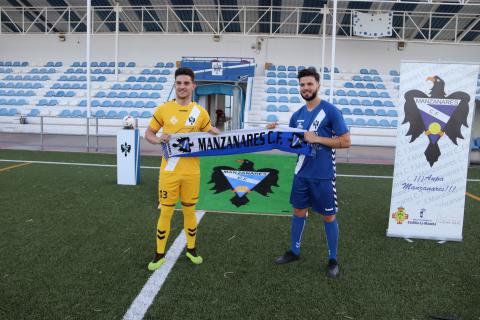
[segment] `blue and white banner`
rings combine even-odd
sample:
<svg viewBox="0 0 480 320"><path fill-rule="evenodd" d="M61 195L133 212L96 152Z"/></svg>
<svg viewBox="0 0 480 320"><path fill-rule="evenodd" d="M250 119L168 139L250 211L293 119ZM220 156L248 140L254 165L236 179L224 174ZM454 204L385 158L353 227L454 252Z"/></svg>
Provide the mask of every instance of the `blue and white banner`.
<svg viewBox="0 0 480 320"><path fill-rule="evenodd" d="M137 185L140 181L140 152L139 129L123 129L117 133L117 183L124 185Z"/></svg>
<svg viewBox="0 0 480 320"><path fill-rule="evenodd" d="M392 28L393 14L392 12L386 13L363 13L355 11L353 18L353 27L354 35L364 37L372 37L376 38L381 37L387 37L392 36Z"/></svg>
<svg viewBox="0 0 480 320"><path fill-rule="evenodd" d="M397 131L397 138L394 175L387 236L396 237L462 241L462 234L470 139L475 100L475 95L479 65L456 64L403 63L401 64L399 124Z"/></svg>
<svg viewBox="0 0 480 320"><path fill-rule="evenodd" d="M171 157L200 156L211 156L237 154L264 151L275 149L298 154L311 154L311 146L303 140L303 135L306 130L282 127L273 130L261 129L257 129L239 130L224 132L218 135L214 135L205 133L172 134L169 143L162 144L163 154L167 159Z"/></svg>

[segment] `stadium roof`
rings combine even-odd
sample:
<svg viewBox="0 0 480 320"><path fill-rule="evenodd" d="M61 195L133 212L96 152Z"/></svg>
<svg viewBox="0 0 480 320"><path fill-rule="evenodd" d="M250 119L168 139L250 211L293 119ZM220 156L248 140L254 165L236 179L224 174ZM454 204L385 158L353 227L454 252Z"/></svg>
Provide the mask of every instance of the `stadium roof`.
<svg viewBox="0 0 480 320"><path fill-rule="evenodd" d="M117 0L91 0L93 11L92 33L110 33L115 31L116 9L117 2L119 9L119 33L162 33L175 34L179 33L228 34L280 37L321 37L324 26L327 35L332 33L332 1L314 0ZM393 12L393 36L381 40L436 42L451 42L467 44L480 44L480 0L432 0L402 1L388 0L384 1L338 0L338 9L336 30L339 37L353 38L352 17L353 11L368 12ZM86 32L86 0L3 0L0 9L0 33L71 33Z"/></svg>

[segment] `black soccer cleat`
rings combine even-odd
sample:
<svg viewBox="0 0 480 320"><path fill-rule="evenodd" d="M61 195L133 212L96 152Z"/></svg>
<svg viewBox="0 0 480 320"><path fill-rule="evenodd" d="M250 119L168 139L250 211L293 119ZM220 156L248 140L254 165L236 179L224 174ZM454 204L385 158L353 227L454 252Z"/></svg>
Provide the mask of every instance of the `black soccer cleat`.
<svg viewBox="0 0 480 320"><path fill-rule="evenodd" d="M330 259L328 264L327 275L328 277L333 278L337 278L339 275L340 274L338 262L334 259Z"/></svg>
<svg viewBox="0 0 480 320"><path fill-rule="evenodd" d="M300 259L300 256L295 254L290 250L286 252L285 253L285 254L276 258L274 262L276 263L274 264L280 264L278 265L284 264L295 261Z"/></svg>

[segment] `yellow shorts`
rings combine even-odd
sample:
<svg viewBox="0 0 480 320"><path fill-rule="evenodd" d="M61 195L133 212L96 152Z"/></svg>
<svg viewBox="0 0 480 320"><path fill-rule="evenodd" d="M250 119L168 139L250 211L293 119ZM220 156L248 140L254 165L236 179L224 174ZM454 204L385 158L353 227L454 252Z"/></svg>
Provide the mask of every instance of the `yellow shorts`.
<svg viewBox="0 0 480 320"><path fill-rule="evenodd" d="M200 174L186 175L179 174L171 172L167 172L161 171L159 178L159 202L163 205L175 205L180 197L181 203L196 204L198 201L200 186Z"/></svg>

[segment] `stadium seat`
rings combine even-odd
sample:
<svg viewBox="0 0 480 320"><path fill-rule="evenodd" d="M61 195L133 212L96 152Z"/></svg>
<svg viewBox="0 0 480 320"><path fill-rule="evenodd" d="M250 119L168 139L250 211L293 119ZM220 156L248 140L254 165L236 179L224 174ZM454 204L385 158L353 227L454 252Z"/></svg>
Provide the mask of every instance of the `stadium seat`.
<svg viewBox="0 0 480 320"><path fill-rule="evenodd" d="M395 107L392 101L388 100L387 100L383 102L383 105L386 107Z"/></svg>
<svg viewBox="0 0 480 320"><path fill-rule="evenodd" d="M139 100L141 101L136 101L134 105L134 107L138 108L142 108L146 106L145 105L144 101L143 101Z"/></svg>
<svg viewBox="0 0 480 320"><path fill-rule="evenodd" d="M298 80L294 80L292 79L288 81L288 85L290 86L294 86L297 87L299 85ZM280 84L279 82L278 84Z"/></svg>
<svg viewBox="0 0 480 320"><path fill-rule="evenodd" d="M372 106L378 107L382 107L383 105L382 101L377 99L376 99L374 100L373 100L372 104L374 105Z"/></svg>
<svg viewBox="0 0 480 320"><path fill-rule="evenodd" d="M369 93L369 97L374 98L378 98L379 96L379 95L377 91L372 91Z"/></svg>
<svg viewBox="0 0 480 320"><path fill-rule="evenodd" d="M277 74L277 78L287 78L287 74L284 72L278 72Z"/></svg>
<svg viewBox="0 0 480 320"><path fill-rule="evenodd" d="M128 98L133 99L138 98L139 96L139 94L137 92L133 91L128 94Z"/></svg>
<svg viewBox="0 0 480 320"><path fill-rule="evenodd" d="M355 97L357 96L357 92L354 90L350 90L347 92L347 96L351 97Z"/></svg>
<svg viewBox="0 0 480 320"><path fill-rule="evenodd" d="M144 85L143 85L142 89L145 90L152 90L153 88L152 84L148 84L148 83Z"/></svg>
<svg viewBox="0 0 480 320"><path fill-rule="evenodd" d="M287 67L287 71L293 71L293 72L297 71L297 68L294 66L291 65Z"/></svg>
<svg viewBox="0 0 480 320"><path fill-rule="evenodd" d="M94 114L95 117L100 118L104 118L106 116L105 111L101 110L97 110Z"/></svg>
<svg viewBox="0 0 480 320"><path fill-rule="evenodd" d="M119 118L123 118L128 115L128 112L126 111L119 111L117 117Z"/></svg>
<svg viewBox="0 0 480 320"><path fill-rule="evenodd" d="M363 90L362 90L358 92L358 96L361 97L367 97L369 96L367 92Z"/></svg>
<svg viewBox="0 0 480 320"><path fill-rule="evenodd" d="M266 101L269 102L271 102L276 103L277 101L277 97L275 96L268 96Z"/></svg>
<svg viewBox="0 0 480 320"><path fill-rule="evenodd" d="M278 97L278 102L281 103L287 103L289 102L289 98L286 96L282 96Z"/></svg>
<svg viewBox="0 0 480 320"><path fill-rule="evenodd" d="M392 127L397 127L398 126L398 122L395 118L395 120L392 120L390 124Z"/></svg>
<svg viewBox="0 0 480 320"><path fill-rule="evenodd" d="M266 93L274 94L278 92L277 91L275 87L269 87L266 89Z"/></svg>
<svg viewBox="0 0 480 320"><path fill-rule="evenodd" d="M398 114L396 110L388 110L387 115L387 116L394 117L398 117Z"/></svg>
<svg viewBox="0 0 480 320"><path fill-rule="evenodd" d="M122 85L120 83L116 83L112 85L111 89L114 90L120 90L122 89Z"/></svg>
<svg viewBox="0 0 480 320"><path fill-rule="evenodd" d="M346 94L344 90L340 89L338 90L336 90L335 94L338 96L346 96Z"/></svg>
<svg viewBox="0 0 480 320"><path fill-rule="evenodd" d="M122 107L123 106L123 102L119 100L115 100L112 104L113 107L118 108Z"/></svg>
<svg viewBox="0 0 480 320"><path fill-rule="evenodd" d="M296 88L290 88L288 92L290 94L299 94L299 90Z"/></svg>
<svg viewBox="0 0 480 320"><path fill-rule="evenodd" d="M354 122L353 121L351 118L345 118L344 120L346 125L349 126L353 125Z"/></svg>
<svg viewBox="0 0 480 320"><path fill-rule="evenodd" d="M134 106L134 102L129 100L128 100L124 102L124 107L129 108L133 107Z"/></svg>
<svg viewBox="0 0 480 320"><path fill-rule="evenodd" d="M359 89L363 89L365 87L363 83L359 82L356 82L354 86L355 88Z"/></svg>
<svg viewBox="0 0 480 320"><path fill-rule="evenodd" d="M352 78L353 81L362 81L362 77L358 75L354 75Z"/></svg>
<svg viewBox="0 0 480 320"><path fill-rule="evenodd" d="M276 115L270 114L266 117L266 121L269 122L276 122L278 121L278 117Z"/></svg>
<svg viewBox="0 0 480 320"><path fill-rule="evenodd" d="M277 107L274 105L267 105L267 107L266 111L269 112L275 112L277 111Z"/></svg>
<svg viewBox="0 0 480 320"><path fill-rule="evenodd" d="M145 104L145 108L154 108L158 105L153 101L149 101Z"/></svg>
<svg viewBox="0 0 480 320"><path fill-rule="evenodd" d="M344 85L345 88L354 88L354 84L351 82L345 82Z"/></svg>
<svg viewBox="0 0 480 320"><path fill-rule="evenodd" d="M382 78L379 76L374 76L372 80L376 82L383 82Z"/></svg>
<svg viewBox="0 0 480 320"><path fill-rule="evenodd" d="M398 71L394 70L390 70L389 74L392 76L399 76L399 75Z"/></svg>
<svg viewBox="0 0 480 320"><path fill-rule="evenodd" d="M384 84L382 83L378 83L375 85L376 89L382 90L385 90L386 88Z"/></svg>
<svg viewBox="0 0 480 320"><path fill-rule="evenodd" d="M140 113L137 111L132 111L131 113L130 111L130 116L135 117L133 118L138 118L140 117Z"/></svg>
<svg viewBox="0 0 480 320"><path fill-rule="evenodd" d="M111 110L107 112L106 117L107 118L118 118L118 115L116 111L112 110Z"/></svg>
<svg viewBox="0 0 480 320"><path fill-rule="evenodd" d="M375 116L375 113L373 109L369 108L367 108L366 110L365 108L364 114L367 116Z"/></svg>
<svg viewBox="0 0 480 320"><path fill-rule="evenodd" d="M375 89L375 85L372 83L366 83L365 86L366 89Z"/></svg>
<svg viewBox="0 0 480 320"><path fill-rule="evenodd" d="M58 117L71 117L71 113L70 110L66 109L65 109L61 111L59 115L58 113Z"/></svg>
<svg viewBox="0 0 480 320"><path fill-rule="evenodd" d="M301 100L298 98L300 97L294 96L293 95L290 99L290 103L301 103Z"/></svg>
<svg viewBox="0 0 480 320"><path fill-rule="evenodd" d="M112 102L108 100L104 100L101 104L101 106L107 108L112 107Z"/></svg>
<svg viewBox="0 0 480 320"><path fill-rule="evenodd" d="M82 117L82 111L78 109L76 109L72 111L71 116L74 117Z"/></svg>
<svg viewBox="0 0 480 320"><path fill-rule="evenodd" d="M166 65L162 62L158 62L157 64L156 62L155 68L162 68Z"/></svg>
<svg viewBox="0 0 480 320"><path fill-rule="evenodd" d="M350 109L346 107L343 107L341 110L342 114L345 115L351 115L352 113Z"/></svg>
<svg viewBox="0 0 480 320"><path fill-rule="evenodd" d="M369 73L369 71L367 69L363 68L361 69L360 70L360 74L364 75L368 75Z"/></svg>
<svg viewBox="0 0 480 320"><path fill-rule="evenodd" d="M276 77L276 73L272 71L268 72L267 72L266 76L269 78L274 78Z"/></svg>
<svg viewBox="0 0 480 320"><path fill-rule="evenodd" d="M165 64L165 68L173 68L174 67L174 63L172 62L168 62Z"/></svg>
<svg viewBox="0 0 480 320"><path fill-rule="evenodd" d="M279 94L288 94L288 91L286 87L280 87L277 92Z"/></svg>
<svg viewBox="0 0 480 320"><path fill-rule="evenodd" d="M117 94L117 98L122 98L120 99L127 98L128 96L127 92L123 91L121 91Z"/></svg>
<svg viewBox="0 0 480 320"><path fill-rule="evenodd" d="M9 111L5 108L0 108L0 116L6 116L8 112ZM1 102L0 104L1 106Z"/></svg>
<svg viewBox="0 0 480 320"><path fill-rule="evenodd" d="M372 81L373 80L371 76L367 75L364 75L362 78L363 81Z"/></svg>
<svg viewBox="0 0 480 320"><path fill-rule="evenodd" d="M38 116L40 115L40 111L37 109L33 109L26 115L32 117Z"/></svg>
<svg viewBox="0 0 480 320"><path fill-rule="evenodd" d="M384 127L390 127L390 122L389 124L388 120L383 119L378 122L379 126Z"/></svg>
<svg viewBox="0 0 480 320"><path fill-rule="evenodd" d="M288 106L286 105L281 105L278 107L278 111L281 112L288 112L290 111Z"/></svg>
<svg viewBox="0 0 480 320"><path fill-rule="evenodd" d="M349 105L349 101L345 98L341 98L338 100L338 104L341 105Z"/></svg>
<svg viewBox="0 0 480 320"><path fill-rule="evenodd" d="M386 111L383 109L377 109L376 111L376 115L379 116L386 116Z"/></svg>
<svg viewBox="0 0 480 320"><path fill-rule="evenodd" d="M286 71L286 66L282 65L280 65L277 67L277 71Z"/></svg>
<svg viewBox="0 0 480 320"><path fill-rule="evenodd" d="M380 93L380 97L383 98L390 98L390 96L388 92L384 91Z"/></svg>
<svg viewBox="0 0 480 320"><path fill-rule="evenodd" d="M287 76L289 78L296 78L297 76L298 75L294 72L289 72Z"/></svg>
<svg viewBox="0 0 480 320"><path fill-rule="evenodd" d="M368 119L366 125L369 126L378 126L378 124L377 120L373 119Z"/></svg>
<svg viewBox="0 0 480 320"><path fill-rule="evenodd" d="M148 99L150 96L151 95L147 92L143 92L145 91L141 92L140 91L139 98L145 99Z"/></svg>
<svg viewBox="0 0 480 320"><path fill-rule="evenodd" d="M117 93L115 91L111 91L107 94L107 98L108 98L112 99L117 97Z"/></svg>
<svg viewBox="0 0 480 320"><path fill-rule="evenodd" d="M100 98L105 98L106 94L104 91L98 91L95 95L95 97Z"/></svg>
<svg viewBox="0 0 480 320"><path fill-rule="evenodd" d="M267 79L267 80L266 84L269 85L276 85L276 83L275 79Z"/></svg>
<svg viewBox="0 0 480 320"><path fill-rule="evenodd" d="M159 99L161 97L159 93L155 92L152 92L150 95L150 99Z"/></svg>
<svg viewBox="0 0 480 320"><path fill-rule="evenodd" d="M365 120L362 118L359 118L355 119L354 125L359 126L365 126L366 124Z"/></svg>
<svg viewBox="0 0 480 320"><path fill-rule="evenodd" d="M286 86L287 84L287 80L285 79L280 79L277 81L277 85L279 85ZM289 82L291 81L295 81L293 80L289 80Z"/></svg>
<svg viewBox="0 0 480 320"><path fill-rule="evenodd" d="M354 108L352 113L355 115L363 115L363 113L362 109L358 108Z"/></svg>
<svg viewBox="0 0 480 320"><path fill-rule="evenodd" d="M137 84L139 83L135 84L131 87L131 90L141 90L143 88L142 84Z"/></svg>
<svg viewBox="0 0 480 320"><path fill-rule="evenodd" d="M149 118L151 117L151 113L148 111L143 111L140 116L142 118Z"/></svg>
<svg viewBox="0 0 480 320"><path fill-rule="evenodd" d="M375 69L370 69L369 74L372 75L378 75L379 74L377 70Z"/></svg>

